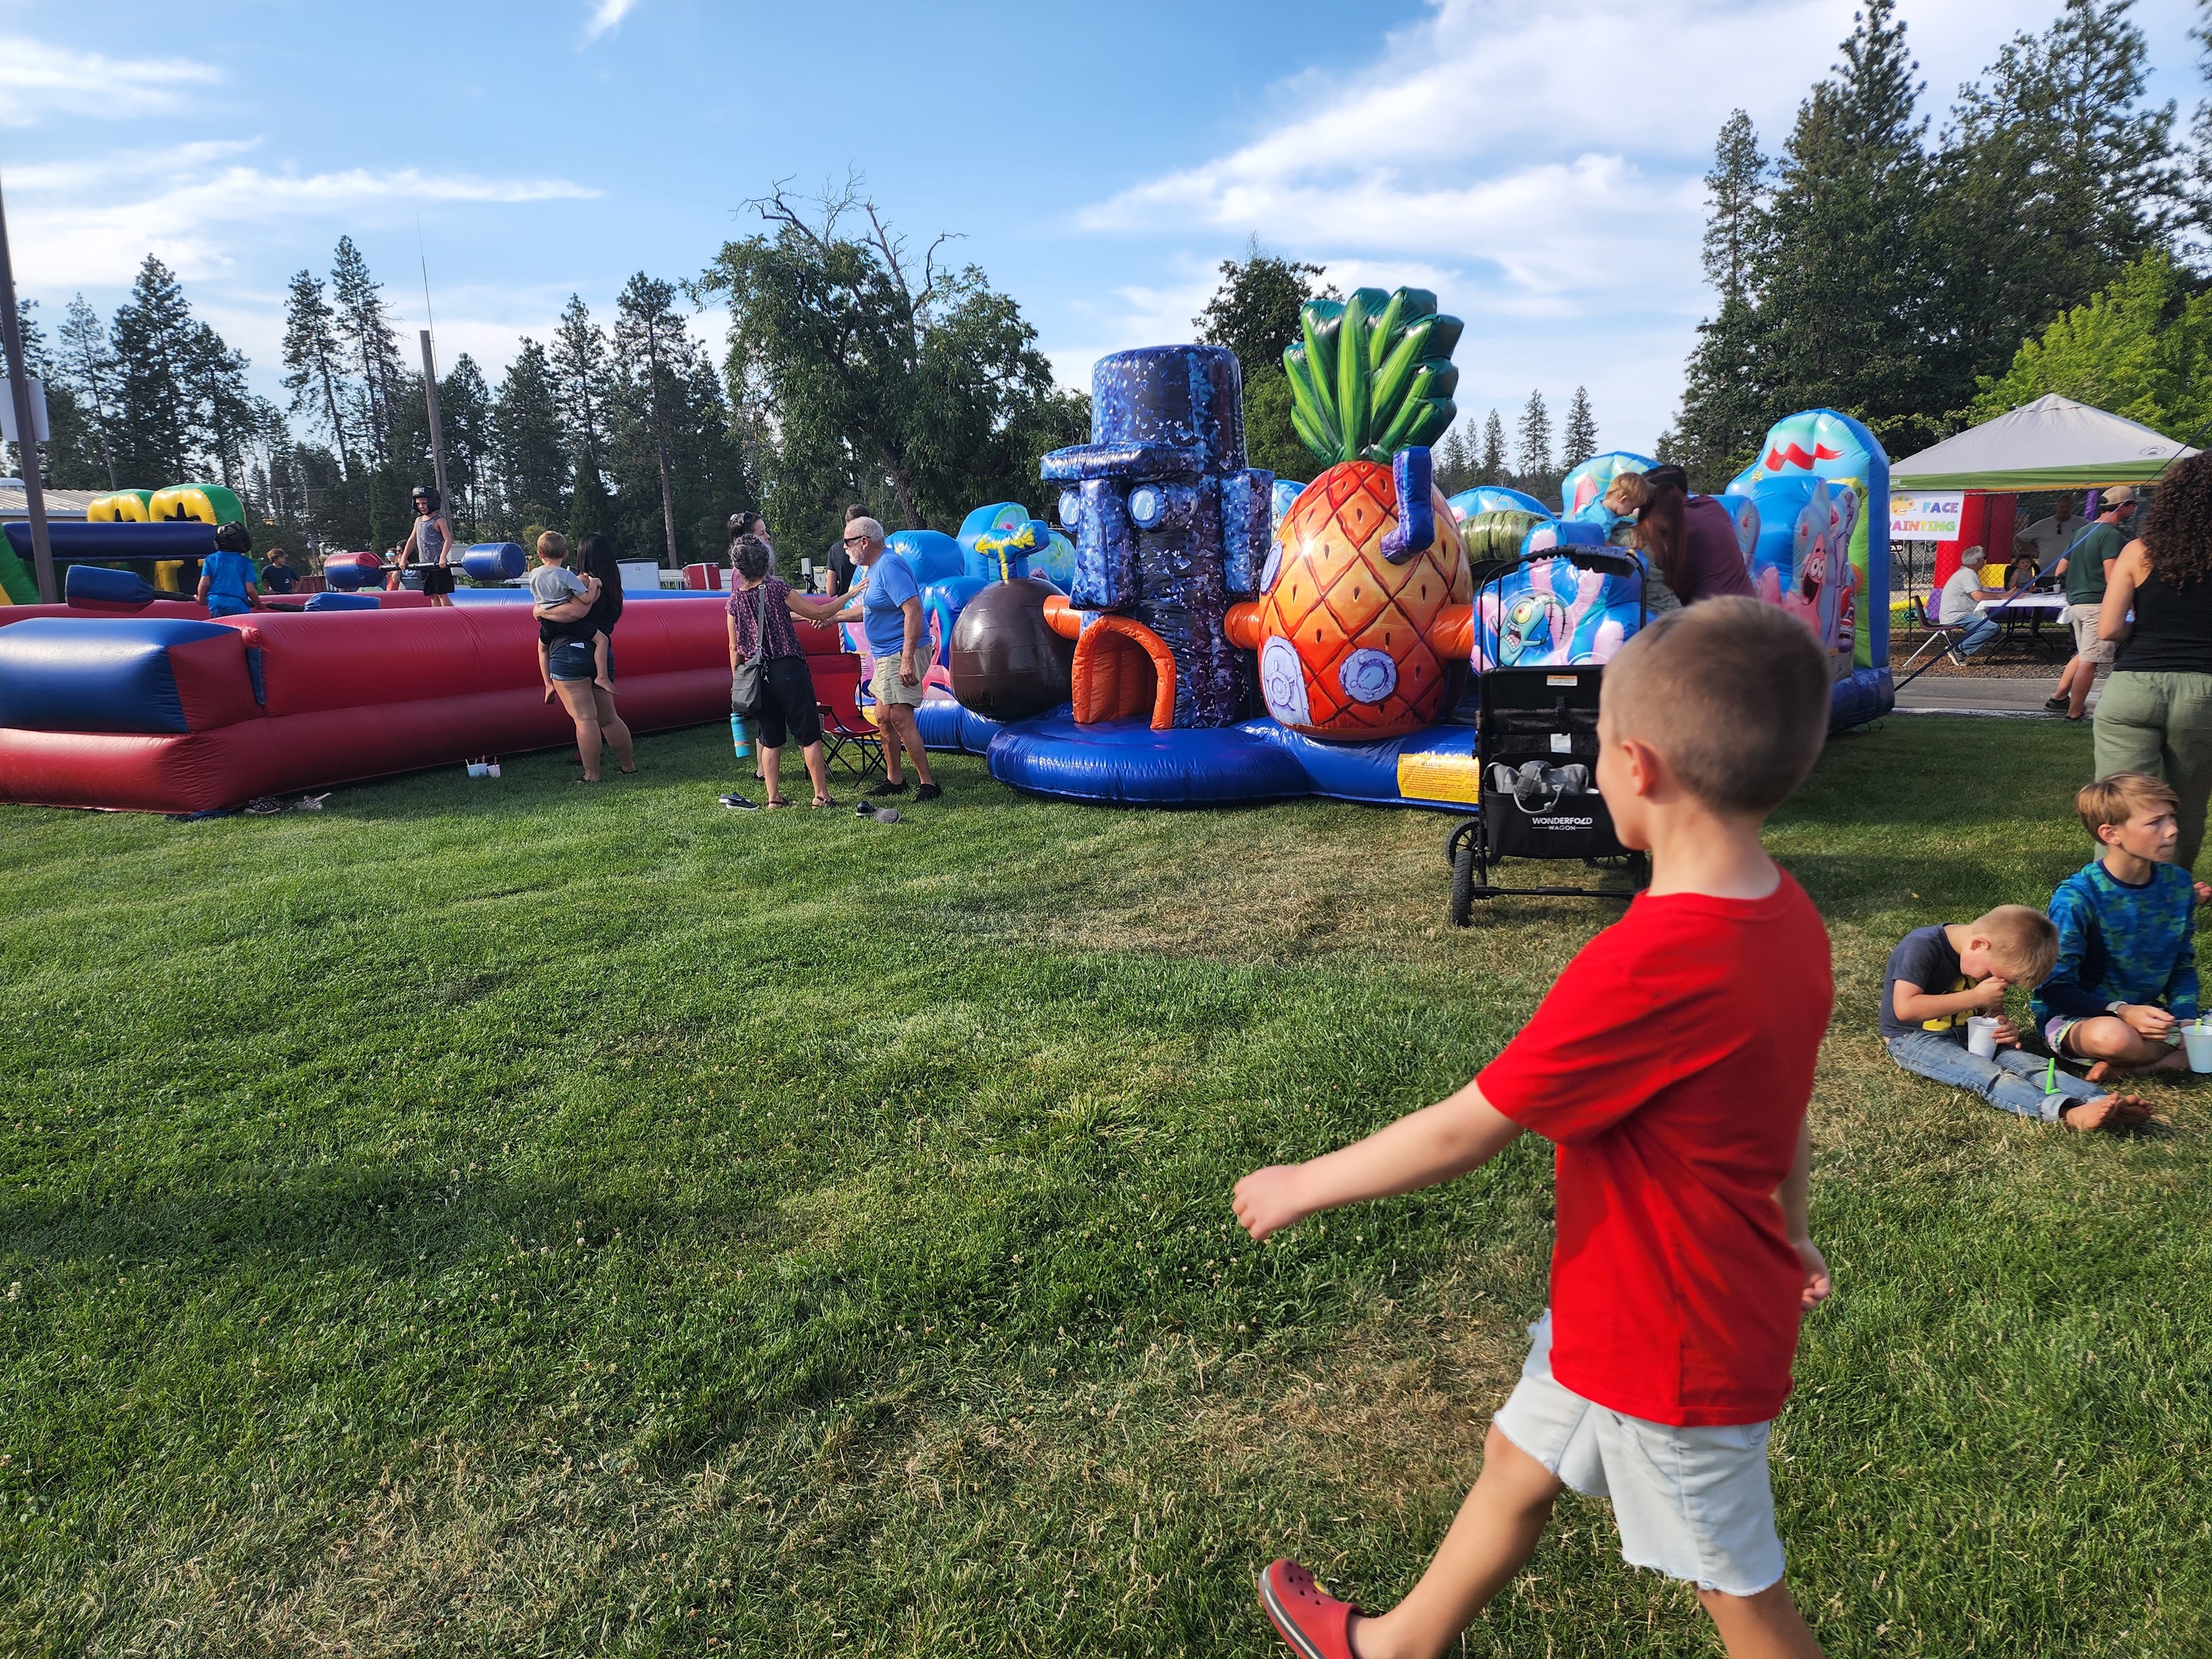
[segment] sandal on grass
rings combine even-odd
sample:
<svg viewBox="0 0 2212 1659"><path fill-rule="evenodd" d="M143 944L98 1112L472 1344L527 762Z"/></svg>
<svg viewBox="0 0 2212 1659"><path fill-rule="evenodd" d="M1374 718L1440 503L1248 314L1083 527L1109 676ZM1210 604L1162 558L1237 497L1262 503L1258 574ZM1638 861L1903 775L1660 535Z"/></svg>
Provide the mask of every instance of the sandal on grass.
<svg viewBox="0 0 2212 1659"><path fill-rule="evenodd" d="M781 810L790 808L793 804L787 799L778 799L766 801L763 807L767 810Z"/></svg>
<svg viewBox="0 0 2212 1659"><path fill-rule="evenodd" d="M1276 1559L1257 1577L1257 1590L1265 1612L1286 1644L1303 1659L1353 1659L1348 1633L1349 1620L1360 1610L1352 1604L1329 1596L1322 1590L1309 1571L1288 1559Z"/></svg>
<svg viewBox="0 0 2212 1659"><path fill-rule="evenodd" d="M821 809L834 808L840 805L839 801L833 796L824 794L815 797L811 804L813 808L817 810Z"/></svg>

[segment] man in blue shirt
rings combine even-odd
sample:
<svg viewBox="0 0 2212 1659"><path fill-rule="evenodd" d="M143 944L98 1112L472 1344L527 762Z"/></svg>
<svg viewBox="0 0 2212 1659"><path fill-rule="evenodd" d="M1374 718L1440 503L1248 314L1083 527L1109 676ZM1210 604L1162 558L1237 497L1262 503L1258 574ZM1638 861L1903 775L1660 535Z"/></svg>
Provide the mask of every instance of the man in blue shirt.
<svg viewBox="0 0 2212 1659"><path fill-rule="evenodd" d="M918 802L937 799L943 791L933 781L913 709L924 700L926 667L921 658L927 623L915 570L903 558L888 552L881 524L864 516L848 522L842 544L866 574L866 586L843 599L790 594L790 606L817 621L860 621L876 663L871 686L879 724L884 732L884 781L866 792L872 796L902 794L908 789L902 773L901 750L911 757L918 779L913 797Z"/></svg>
<svg viewBox="0 0 2212 1659"><path fill-rule="evenodd" d="M207 606L210 618L246 614L259 605L258 574L249 556L252 538L244 524L234 522L217 526L215 537L216 551L203 561L197 596Z"/></svg>
<svg viewBox="0 0 2212 1659"><path fill-rule="evenodd" d="M299 574L289 564L286 550L279 546L272 550L261 571L259 586L270 594L289 594L294 591Z"/></svg>

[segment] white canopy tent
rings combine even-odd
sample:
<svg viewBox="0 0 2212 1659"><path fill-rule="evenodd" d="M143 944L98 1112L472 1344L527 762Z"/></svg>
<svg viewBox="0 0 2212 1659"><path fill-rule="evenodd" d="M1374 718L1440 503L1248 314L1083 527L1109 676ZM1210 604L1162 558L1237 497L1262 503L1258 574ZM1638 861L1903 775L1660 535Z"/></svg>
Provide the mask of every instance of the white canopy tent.
<svg viewBox="0 0 2212 1659"><path fill-rule="evenodd" d="M1892 489L1901 492L1961 489L2033 491L2152 482L2172 461L2198 453L2146 426L2052 393L1954 436L1891 466Z"/></svg>

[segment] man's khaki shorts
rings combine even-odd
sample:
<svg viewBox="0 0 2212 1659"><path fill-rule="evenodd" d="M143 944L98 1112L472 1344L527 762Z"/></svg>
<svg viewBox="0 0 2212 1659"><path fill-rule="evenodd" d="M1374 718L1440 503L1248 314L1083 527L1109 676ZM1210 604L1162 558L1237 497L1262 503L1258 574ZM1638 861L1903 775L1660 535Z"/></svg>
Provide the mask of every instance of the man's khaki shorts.
<svg viewBox="0 0 2212 1659"><path fill-rule="evenodd" d="M892 657L878 657L871 684L872 696L878 703L917 706L924 701L926 687L921 679L910 686L903 684L901 676L899 659Z"/></svg>
<svg viewBox="0 0 2212 1659"><path fill-rule="evenodd" d="M2095 605L2069 605L2063 617L2073 628L2075 655L2095 665L2110 665L2114 660L2118 642L2100 640L2098 631L2101 606Z"/></svg>

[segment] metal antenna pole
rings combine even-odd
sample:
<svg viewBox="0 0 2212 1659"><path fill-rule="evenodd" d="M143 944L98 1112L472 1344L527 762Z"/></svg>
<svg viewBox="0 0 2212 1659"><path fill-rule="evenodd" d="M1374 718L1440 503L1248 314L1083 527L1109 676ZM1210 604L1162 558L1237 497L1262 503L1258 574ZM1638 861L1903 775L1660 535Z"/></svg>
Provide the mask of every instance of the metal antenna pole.
<svg viewBox="0 0 2212 1659"><path fill-rule="evenodd" d="M438 386L430 330L419 331L432 446L434 477L440 498L439 518L445 529L449 548L453 538L443 447Z"/></svg>
<svg viewBox="0 0 2212 1659"><path fill-rule="evenodd" d="M42 604L58 604L59 595L46 514L29 380L21 337L20 318L5 224L4 204L0 204L0 347L3 345L32 538L36 579Z"/></svg>

